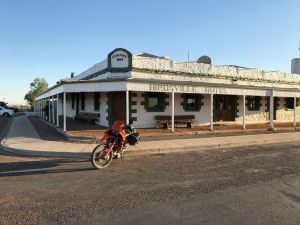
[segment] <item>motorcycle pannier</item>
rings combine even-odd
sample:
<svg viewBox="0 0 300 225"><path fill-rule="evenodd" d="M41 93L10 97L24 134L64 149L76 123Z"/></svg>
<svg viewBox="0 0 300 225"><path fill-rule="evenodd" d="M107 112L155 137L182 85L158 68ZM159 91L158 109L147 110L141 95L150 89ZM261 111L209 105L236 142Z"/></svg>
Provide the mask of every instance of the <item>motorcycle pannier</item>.
<svg viewBox="0 0 300 225"><path fill-rule="evenodd" d="M127 141L131 146L136 145L139 140L139 134L137 133L133 134L132 134L127 137Z"/></svg>

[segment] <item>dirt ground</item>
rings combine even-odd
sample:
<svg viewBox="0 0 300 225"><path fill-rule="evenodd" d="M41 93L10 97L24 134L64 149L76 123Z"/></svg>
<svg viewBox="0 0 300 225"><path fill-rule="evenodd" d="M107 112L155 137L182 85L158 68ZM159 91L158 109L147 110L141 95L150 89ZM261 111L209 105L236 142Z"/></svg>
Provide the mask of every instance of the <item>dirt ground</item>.
<svg viewBox="0 0 300 225"><path fill-rule="evenodd" d="M180 127L176 128L173 134L170 129L153 128L145 129L137 129L141 136L147 139L153 137L158 138L162 136L165 137L170 137L195 136L215 136L251 134L264 133L268 133L269 124L251 124L246 126L246 130L243 130L241 125L235 124L215 124L214 127L214 131L210 131L208 126L195 126L192 128L184 128ZM67 134L72 137L86 137L99 138L103 135L107 128L93 124L88 124L70 120L68 121ZM285 123L274 123L278 133L279 132L292 132L297 131L291 122Z"/></svg>

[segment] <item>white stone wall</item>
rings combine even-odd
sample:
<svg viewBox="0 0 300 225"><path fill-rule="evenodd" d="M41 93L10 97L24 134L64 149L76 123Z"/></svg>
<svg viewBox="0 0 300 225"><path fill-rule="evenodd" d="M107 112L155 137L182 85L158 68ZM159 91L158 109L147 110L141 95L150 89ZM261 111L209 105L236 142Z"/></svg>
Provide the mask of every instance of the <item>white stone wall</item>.
<svg viewBox="0 0 300 225"><path fill-rule="evenodd" d="M142 97L142 92L135 92L137 93L137 97L133 97L133 99L132 100L137 102L137 105L132 106L132 109L137 109L137 113L132 114L133 117L137 117L137 121L134 121L133 125L138 128L146 128L155 127L159 126L156 123L155 116L160 115L171 115L171 94L169 94L169 98L166 98L166 102L170 103L166 107L165 112L147 112L144 107L145 106L140 103L144 101L144 97ZM183 99L181 98L181 94L177 93L174 95L175 99L175 115L195 115L195 121L194 125L208 124L210 121L210 96L208 95L204 95L203 102L204 104L198 112L188 112L184 111L183 106L181 106L181 102L183 102Z"/></svg>
<svg viewBox="0 0 300 225"><path fill-rule="evenodd" d="M223 76L231 78L267 81L287 82L295 83L300 82L300 76L297 74L284 73L282 72L265 71L257 69L245 68L230 66L217 66L205 64L194 62L180 62L164 59L152 58L136 56L133 56L133 67L143 69L149 70L164 71L169 71L185 73L192 74L203 74L219 76Z"/></svg>
<svg viewBox="0 0 300 225"><path fill-rule="evenodd" d="M277 111L276 109L276 121L281 122L290 122L294 120L294 110L292 109L286 109L284 105L285 103L285 98L279 98L279 106ZM300 106L296 107L296 116L299 120L300 119Z"/></svg>
<svg viewBox="0 0 300 225"><path fill-rule="evenodd" d="M108 108L107 103L107 94L103 92L102 92L100 96L100 121L99 119L98 124L104 126L108 126L108 122L106 118L108 114L107 111Z"/></svg>
<svg viewBox="0 0 300 225"><path fill-rule="evenodd" d="M81 108L81 95L79 98L79 112L93 112L91 113L98 112L94 110L94 99L93 94L95 93L90 92L92 93L85 93L85 107L83 111Z"/></svg>
<svg viewBox="0 0 300 225"><path fill-rule="evenodd" d="M66 109L67 113L67 117L74 117L76 114L76 102L75 100L74 109L72 109L72 97L71 93L67 93L66 100L67 98L67 104Z"/></svg>
<svg viewBox="0 0 300 225"><path fill-rule="evenodd" d="M269 121L269 112L266 112L267 108L267 105L266 107L268 97L262 97L260 110L258 111L248 111L246 106L246 123L265 123ZM284 105L285 105L285 98L279 98L278 104L278 108L276 111L276 120L273 121L282 122L292 122L294 119L294 110L292 109L286 109ZM238 107L239 111L237 119L236 117L236 122L242 123L243 119L242 96L239 96L239 101L238 99L239 105ZM296 116L299 121L300 117L300 106L296 107Z"/></svg>
<svg viewBox="0 0 300 225"><path fill-rule="evenodd" d="M264 111L266 111L266 105L267 99L266 97L262 97L261 102L260 100L261 106L259 111L249 111L246 105L245 112L245 122L248 123L264 123L268 121L269 121L269 113ZM237 114L238 115L235 120L237 122L242 123L243 121L243 96L238 96L238 105L237 107L239 111ZM247 101L246 99L246 103L247 105Z"/></svg>
<svg viewBox="0 0 300 225"><path fill-rule="evenodd" d="M136 117L138 120L133 122L133 125L138 128L153 128L159 126L155 120L155 115L171 115L171 94L169 94L169 98L166 98L166 102L170 103L166 107L165 112L146 112L144 105L141 105L141 102L144 102L144 97L142 97L142 92L135 92L137 95L137 97L132 97L132 101L134 101L138 104L132 105L131 109L136 109L138 113L132 113L132 117ZM199 112L185 112L181 103L183 100L180 93L175 93L175 115L188 115L195 114L195 121L194 126L201 125L206 125L210 123L210 95L204 95L202 100L203 104ZM266 112L267 107L266 105L267 101L267 97L262 97L261 102L261 106L259 111L248 111L246 106L246 123L265 123L269 121L269 112ZM284 98L279 98L279 106L276 112L276 121L281 122L289 122L293 121L294 117L294 111L291 109L286 109L284 106L285 103ZM108 122L106 118L108 114L107 113L108 106L107 105L107 93L102 92L104 93L100 93L100 118L97 124L104 126L108 126ZM95 112L93 103L94 101L93 97L93 93L86 93L85 106L85 112ZM74 109L72 109L72 103L71 92L67 96L67 117L74 117L76 113L76 100ZM242 123L243 119L243 107L242 96L238 96L238 105L237 107L239 111L235 120L238 123ZM61 94L59 104L59 112L61 116L63 113L63 100ZM300 106L296 109L298 121L300 119ZM81 106L80 102L78 106Z"/></svg>

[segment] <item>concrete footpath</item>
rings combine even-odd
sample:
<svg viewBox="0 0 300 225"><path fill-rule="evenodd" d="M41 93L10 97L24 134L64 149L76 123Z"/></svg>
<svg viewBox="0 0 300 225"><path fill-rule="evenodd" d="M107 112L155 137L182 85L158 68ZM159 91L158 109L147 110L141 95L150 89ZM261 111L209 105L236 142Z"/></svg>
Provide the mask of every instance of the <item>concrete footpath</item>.
<svg viewBox="0 0 300 225"><path fill-rule="evenodd" d="M128 146L124 156L128 156L148 154L153 154L173 152L180 152L210 149L216 149L266 144L293 142L300 141L300 132L289 132L287 133L275 133L248 135L234 136L212 137L167 140L151 141L141 141L135 146ZM13 118L11 125L0 145L0 149L11 153L34 156L59 157L74 157L85 158L89 157L96 144L74 143L59 141L51 141L42 139L26 115Z"/></svg>

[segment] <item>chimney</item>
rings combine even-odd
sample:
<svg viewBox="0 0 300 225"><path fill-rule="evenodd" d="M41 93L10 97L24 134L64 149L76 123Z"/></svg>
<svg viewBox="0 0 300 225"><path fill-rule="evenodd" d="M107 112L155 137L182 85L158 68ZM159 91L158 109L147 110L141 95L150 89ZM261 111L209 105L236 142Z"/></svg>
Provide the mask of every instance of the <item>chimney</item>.
<svg viewBox="0 0 300 225"><path fill-rule="evenodd" d="M294 58L293 60L292 58L291 65L291 73L298 74L300 74L300 58Z"/></svg>
<svg viewBox="0 0 300 225"><path fill-rule="evenodd" d="M75 73L73 72L71 72L71 76L70 74L71 78L74 78Z"/></svg>

